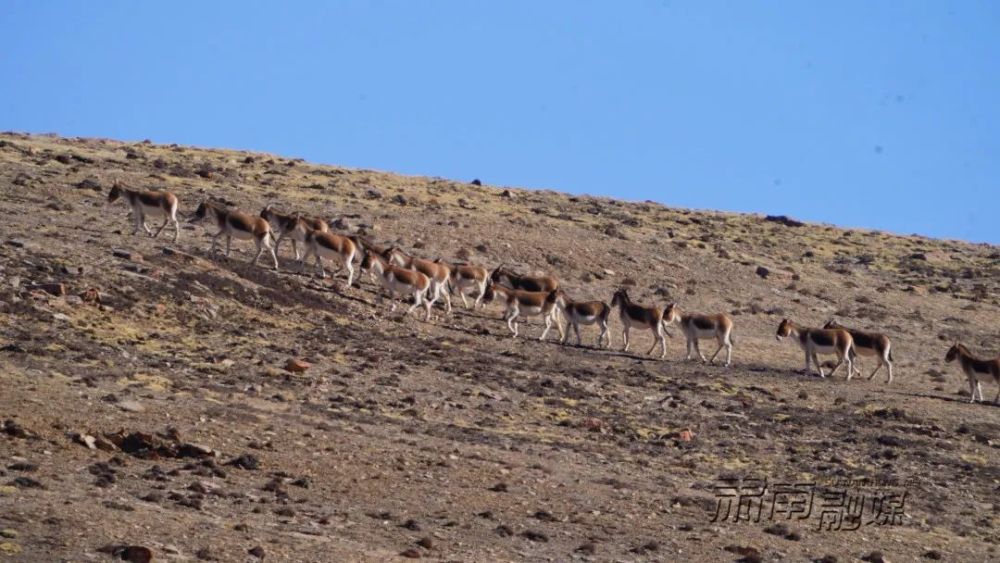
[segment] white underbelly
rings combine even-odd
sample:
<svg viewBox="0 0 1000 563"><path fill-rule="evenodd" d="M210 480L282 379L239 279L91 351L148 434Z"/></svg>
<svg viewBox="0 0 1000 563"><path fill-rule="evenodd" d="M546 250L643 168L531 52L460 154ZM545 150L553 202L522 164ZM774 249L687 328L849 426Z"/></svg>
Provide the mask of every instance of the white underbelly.
<svg viewBox="0 0 1000 563"><path fill-rule="evenodd" d="M149 217L161 217L167 215L167 211L162 208L158 206L148 206L144 204L140 203L138 206L140 211L144 216Z"/></svg>
<svg viewBox="0 0 1000 563"><path fill-rule="evenodd" d="M255 238L253 234L249 232L235 229L229 229L229 236L236 239L243 240L249 240Z"/></svg>

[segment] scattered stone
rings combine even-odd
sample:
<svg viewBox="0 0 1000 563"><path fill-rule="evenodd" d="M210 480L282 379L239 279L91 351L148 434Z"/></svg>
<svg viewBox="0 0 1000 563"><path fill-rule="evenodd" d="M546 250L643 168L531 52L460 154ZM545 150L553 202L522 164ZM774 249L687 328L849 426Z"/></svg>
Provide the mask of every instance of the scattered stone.
<svg viewBox="0 0 1000 563"><path fill-rule="evenodd" d="M116 404L118 407L127 412L138 413L142 413L146 411L145 407L137 401L131 400L125 400L127 401L122 401Z"/></svg>
<svg viewBox="0 0 1000 563"><path fill-rule="evenodd" d="M688 429L685 429L679 432L678 438L682 441L685 442L690 442L693 437L692 431Z"/></svg>
<svg viewBox="0 0 1000 563"><path fill-rule="evenodd" d="M98 192L103 191L103 187L101 183L97 180L91 178L87 178L82 180L74 185L75 188L89 190Z"/></svg>
<svg viewBox="0 0 1000 563"><path fill-rule="evenodd" d="M412 519L407 519L404 523L399 526L412 531L420 531L422 528L416 520Z"/></svg>
<svg viewBox="0 0 1000 563"><path fill-rule="evenodd" d="M303 360L291 358L287 361L284 367L285 370L292 373L302 373L309 369L313 365Z"/></svg>
<svg viewBox="0 0 1000 563"><path fill-rule="evenodd" d="M262 560L265 556L265 551L263 547L258 545L248 550L248 553Z"/></svg>
<svg viewBox="0 0 1000 563"><path fill-rule="evenodd" d="M66 294L66 290L64 284L58 283L45 283L41 284L33 284L27 288L29 291L34 290L40 290L55 296L62 296Z"/></svg>
<svg viewBox="0 0 1000 563"><path fill-rule="evenodd" d="M23 476L19 476L14 479L10 484L23 489L34 488L44 488L41 482L35 479L28 477Z"/></svg>
<svg viewBox="0 0 1000 563"><path fill-rule="evenodd" d="M379 190L373 188L369 188L365 193L366 198L375 200L380 199L384 196Z"/></svg>
<svg viewBox="0 0 1000 563"><path fill-rule="evenodd" d="M922 556L923 558L931 560L940 560L943 558L940 552L933 550L927 550Z"/></svg>
<svg viewBox="0 0 1000 563"><path fill-rule="evenodd" d="M424 537L417 541L417 545L426 549L430 550L434 548L433 540L429 537Z"/></svg>
<svg viewBox="0 0 1000 563"><path fill-rule="evenodd" d="M659 544L654 539L644 544L631 549L630 552L642 555L658 551L659 549Z"/></svg>
<svg viewBox="0 0 1000 563"><path fill-rule="evenodd" d="M495 527L495 531L499 536L504 537L509 537L513 535L513 530L507 525L502 524Z"/></svg>
<svg viewBox="0 0 1000 563"><path fill-rule="evenodd" d="M521 535L527 539L534 542L548 542L549 540L548 536L542 532L531 530L525 530Z"/></svg>
<svg viewBox="0 0 1000 563"><path fill-rule="evenodd" d="M889 563L888 559L886 559L881 551L873 551L861 559L869 563Z"/></svg>
<svg viewBox="0 0 1000 563"><path fill-rule="evenodd" d="M195 556L200 560L211 561L219 561L220 559L213 553L211 549L207 547L204 547L199 549L195 552Z"/></svg>
<svg viewBox="0 0 1000 563"><path fill-rule="evenodd" d="M743 557L739 560L743 563L761 563L763 559L759 549L749 546L745 546L729 545L724 548L725 550Z"/></svg>
<svg viewBox="0 0 1000 563"><path fill-rule="evenodd" d="M260 460L254 455L249 453L245 453L229 461L224 465L232 466L247 470L258 470L260 467Z"/></svg>
<svg viewBox="0 0 1000 563"><path fill-rule="evenodd" d="M399 553L401 557L408 558L413 558L411 559L421 558L421 554L418 549L413 548L409 548Z"/></svg>
<svg viewBox="0 0 1000 563"><path fill-rule="evenodd" d="M488 489L493 492L504 492L504 493L508 492L508 487L506 483L501 482L496 484Z"/></svg>
<svg viewBox="0 0 1000 563"><path fill-rule="evenodd" d="M758 266L755 271L756 274L760 277L766 279L770 274L770 270L767 268L763 266Z"/></svg>
<svg viewBox="0 0 1000 563"><path fill-rule="evenodd" d="M144 546L126 545L108 545L97 549L97 551L109 554L115 558L133 563L147 563L153 560L153 554L152 550Z"/></svg>
<svg viewBox="0 0 1000 563"><path fill-rule="evenodd" d="M575 549L575 553L576 552L586 555L594 555L596 552L596 546L593 542L588 542L581 545Z"/></svg>
<svg viewBox="0 0 1000 563"><path fill-rule="evenodd" d="M96 450L96 438L93 436L85 434L74 433L71 438L77 443L85 446L92 450Z"/></svg>
<svg viewBox="0 0 1000 563"><path fill-rule="evenodd" d="M512 196L511 190L505 189L501 192L500 197L510 199Z"/></svg>
<svg viewBox="0 0 1000 563"><path fill-rule="evenodd" d="M145 260L141 254L131 251L122 249L113 249L112 252L113 256L135 262L142 262Z"/></svg>
<svg viewBox="0 0 1000 563"><path fill-rule="evenodd" d="M391 200L392 202L402 206L407 206L408 202L407 198L401 194L396 194Z"/></svg>
<svg viewBox="0 0 1000 563"><path fill-rule="evenodd" d="M12 471L32 472L37 471L39 465L35 464L26 462L16 462L9 465L6 468Z"/></svg>
<svg viewBox="0 0 1000 563"><path fill-rule="evenodd" d="M477 177L470 182L472 184L470 185L480 186L483 184L482 183Z"/></svg>
<svg viewBox="0 0 1000 563"><path fill-rule="evenodd" d="M800 227L805 226L803 222L796 220L784 215L768 215L765 217L765 221L772 222L776 222L783 225L790 227Z"/></svg>
<svg viewBox="0 0 1000 563"><path fill-rule="evenodd" d="M18 536L18 532L15 530L7 528L9 529L4 529L0 530L0 536L9 539L16 539Z"/></svg>

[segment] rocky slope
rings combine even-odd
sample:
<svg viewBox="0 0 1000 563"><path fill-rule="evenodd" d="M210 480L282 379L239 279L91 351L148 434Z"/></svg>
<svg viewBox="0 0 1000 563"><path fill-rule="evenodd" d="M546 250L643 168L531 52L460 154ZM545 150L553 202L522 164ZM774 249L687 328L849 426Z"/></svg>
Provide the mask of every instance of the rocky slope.
<svg viewBox="0 0 1000 563"><path fill-rule="evenodd" d="M734 214L686 211L661 206L318 165L265 154L101 140L3 134L0 138L0 378L0 557L16 561L143 559L147 548L157 560L378 561L415 557L437 560L705 560L986 560L1000 558L1000 407L969 403L964 376L942 359L951 341L961 340L980 353L997 354L1000 331L1000 248ZM337 219L337 228L400 244L417 254L556 273L574 298L609 298L615 286L626 285L636 302L678 302L689 311L728 311L737 323L733 368L683 361L683 340L674 328L666 362L644 356L650 335L634 333L633 353L621 353L620 322L612 320L613 350L594 350L595 329L587 330L584 348L510 337L495 305L484 311L437 312L429 324L376 307L369 277L348 289L298 273L284 248L281 273L247 265L251 245L237 242L230 261L207 253L211 228L184 224L179 242L133 235L124 204L106 204L107 191L113 182L177 192L185 216L208 196L256 213L267 203ZM838 479L883 479L906 485L905 511L898 525L864 524L854 531L822 529L818 496L810 518L714 522L722 479L754 476L819 485ZM814 326L834 317L847 324L884 330L895 340L896 381L806 377L796 345L773 337L783 316ZM310 363L305 372L285 369L290 358ZM523 327L529 338L541 331L537 320Z"/></svg>

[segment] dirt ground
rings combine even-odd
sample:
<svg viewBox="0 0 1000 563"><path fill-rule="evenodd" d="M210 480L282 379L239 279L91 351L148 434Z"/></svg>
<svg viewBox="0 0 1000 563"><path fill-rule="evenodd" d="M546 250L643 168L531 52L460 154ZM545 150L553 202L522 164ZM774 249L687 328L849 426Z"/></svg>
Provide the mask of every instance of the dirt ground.
<svg viewBox="0 0 1000 563"><path fill-rule="evenodd" d="M179 561L382 561L413 558L446 561L1000 561L1000 407L990 404L998 388L984 383L985 403L969 404L966 378L943 355L959 339L983 356L1000 353L1000 247L794 222L787 218L691 211L641 203L340 168L256 153L7 133L0 143L0 561L108 561L119 558ZM281 249L281 272L247 264L252 244L236 241L231 259L209 255L210 226L183 223L177 245L169 227L160 237L134 236L124 203L106 204L108 188L117 180L133 187L172 189L186 218L208 196L256 213L266 204L336 219L336 229L399 244L413 253L556 274L573 299L606 299L621 285L639 302L733 315L736 341L732 368L685 361L683 337L672 327L667 359L645 355L651 335L633 332L632 351L622 354L621 322L612 318L613 349L595 349L596 328L585 328L583 348L538 341L539 321L522 324L522 338L512 339L495 304L478 311L436 309L431 323L375 305L375 287L365 275L352 287L297 272L289 246ZM810 326L835 318L846 324L885 331L894 340L895 380L807 376L797 344L773 338L784 316ZM810 514L770 515L775 491L791 482L814 492ZM842 486L851 502L832 502L840 480L879 480L880 487ZM751 496L753 477L768 479L766 492ZM284 369L291 358L312 364L302 373ZM866 377L876 365L861 358Z"/></svg>

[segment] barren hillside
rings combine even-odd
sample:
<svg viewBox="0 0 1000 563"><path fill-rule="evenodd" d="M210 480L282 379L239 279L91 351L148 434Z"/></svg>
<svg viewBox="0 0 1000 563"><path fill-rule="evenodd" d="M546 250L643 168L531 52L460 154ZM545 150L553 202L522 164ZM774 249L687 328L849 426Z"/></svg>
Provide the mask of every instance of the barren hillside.
<svg viewBox="0 0 1000 563"><path fill-rule="evenodd" d="M639 203L326 166L265 154L100 140L4 134L0 136L0 462L0 561L142 560L144 546L160 561L382 561L412 557L446 561L708 561L997 560L1000 554L1000 406L969 403L965 377L943 354L958 339L983 356L1000 353L1000 248L737 214L697 212ZM733 315L737 342L731 369L684 361L684 339L674 326L666 360L644 355L651 335L633 332L632 351L622 354L621 322L612 315L613 350L595 350L596 329L587 327L583 348L538 341L539 321L522 324L523 339L512 340L495 304L482 311L436 309L431 322L379 308L367 274L349 289L299 272L283 246L280 273L247 264L253 245L235 241L231 260L208 254L212 227L183 223L179 241L133 235L125 204L105 202L115 180L135 188L169 189L177 194L185 217L209 196L256 214L266 204L338 220L335 228L398 244L415 254L554 273L572 298L609 300L615 287L627 286L634 301ZM724 480L750 477L820 486L845 478L905 483L905 509L896 525L824 526L817 492L811 516L714 521ZM894 340L895 380L806 376L797 344L773 338L783 317L816 326L833 317L848 325L885 331ZM312 364L304 373L283 369L291 358ZM991 401L998 388L987 382L983 394ZM865 376L876 364L863 357Z"/></svg>

